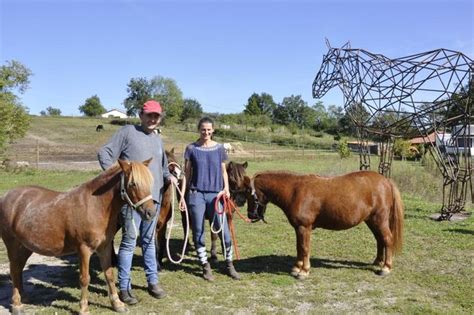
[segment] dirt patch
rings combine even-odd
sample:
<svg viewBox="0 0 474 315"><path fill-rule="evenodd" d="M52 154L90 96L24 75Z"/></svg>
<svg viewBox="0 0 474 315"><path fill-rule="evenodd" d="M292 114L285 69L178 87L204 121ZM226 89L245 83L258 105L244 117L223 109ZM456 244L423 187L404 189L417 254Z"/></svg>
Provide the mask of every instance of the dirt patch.
<svg viewBox="0 0 474 315"><path fill-rule="evenodd" d="M75 258L68 256L68 259L52 257L43 256L33 253L31 257L28 260L23 272L24 282L25 298L33 292L35 286L39 286L50 287L53 282L55 286L60 286L64 283L64 279L61 276L62 272L57 272L62 269L70 267ZM0 314L9 314L9 311L11 302L12 286L10 278L9 263L4 264L0 264ZM25 311L34 313L34 306L29 304L25 303ZM41 298L45 299L44 292L41 294Z"/></svg>

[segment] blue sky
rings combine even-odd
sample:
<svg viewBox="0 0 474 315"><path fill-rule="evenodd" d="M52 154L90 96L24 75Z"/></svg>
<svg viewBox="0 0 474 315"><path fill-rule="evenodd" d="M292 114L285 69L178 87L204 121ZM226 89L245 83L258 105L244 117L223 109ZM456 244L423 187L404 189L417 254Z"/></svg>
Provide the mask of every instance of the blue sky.
<svg viewBox="0 0 474 315"><path fill-rule="evenodd" d="M186 98L194 98L200 102L205 112L237 113L243 110L249 96L254 92L271 94L277 103L289 95L300 95L310 106L317 102L311 96L311 86L326 51L325 38L329 39L332 46L339 47L349 40L353 48L361 48L395 58L439 48L454 49L474 58L474 6L472 0L378 0L273 1L269 0L233 1L177 0L173 1L131 0L0 0L0 64L4 65L7 60L17 60L32 70L30 89L21 96L22 103L30 109L30 113L36 114L50 106L61 109L63 115L80 115L78 108L89 96L98 95L106 109L123 109L123 101L127 96L127 84L131 78L144 77L148 79L158 75L174 79ZM334 88L322 100L325 105L343 105L342 94Z"/></svg>

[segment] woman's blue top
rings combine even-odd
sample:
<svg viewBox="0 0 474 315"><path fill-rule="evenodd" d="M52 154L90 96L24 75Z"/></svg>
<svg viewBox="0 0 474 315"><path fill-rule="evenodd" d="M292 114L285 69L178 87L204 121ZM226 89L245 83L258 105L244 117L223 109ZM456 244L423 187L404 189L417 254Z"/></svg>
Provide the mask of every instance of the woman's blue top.
<svg viewBox="0 0 474 315"><path fill-rule="evenodd" d="M191 162L192 170L192 177L190 185L190 189L205 192L218 192L222 191L224 187L224 183L221 165L223 163L228 159L227 154L222 144L217 144L211 147L202 147L196 142L188 145L185 151L184 156L185 160L189 160Z"/></svg>

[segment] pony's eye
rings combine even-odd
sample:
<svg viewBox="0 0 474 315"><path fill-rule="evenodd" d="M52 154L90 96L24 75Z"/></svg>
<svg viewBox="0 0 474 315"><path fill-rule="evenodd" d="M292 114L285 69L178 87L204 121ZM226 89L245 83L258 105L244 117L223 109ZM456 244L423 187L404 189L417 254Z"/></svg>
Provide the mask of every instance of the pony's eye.
<svg viewBox="0 0 474 315"><path fill-rule="evenodd" d="M136 186L135 182L131 182L127 185L130 187L135 188Z"/></svg>

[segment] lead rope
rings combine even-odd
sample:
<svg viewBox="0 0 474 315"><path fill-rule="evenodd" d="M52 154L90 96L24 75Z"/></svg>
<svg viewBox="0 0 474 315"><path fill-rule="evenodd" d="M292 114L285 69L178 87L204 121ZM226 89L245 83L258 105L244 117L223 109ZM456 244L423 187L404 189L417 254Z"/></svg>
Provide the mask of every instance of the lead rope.
<svg viewBox="0 0 474 315"><path fill-rule="evenodd" d="M186 202L184 209L180 211L185 212L186 221L185 236L183 248L181 254L181 258L176 261L172 258L169 245L172 228L174 226L175 214L175 201L179 202L176 197L175 189L173 189L172 194L172 199L171 220L170 218L171 223L166 236L166 246L168 258L172 263L177 264L181 263L184 258L189 236L189 216L187 207ZM173 184L180 196L180 199L184 198L184 194L180 189L177 184ZM183 182L187 178L183 177Z"/></svg>
<svg viewBox="0 0 474 315"><path fill-rule="evenodd" d="M236 258L238 261L240 258L240 252L238 247L234 224L233 223L233 212L235 211L244 222L249 223L252 221L243 216L234 201L221 192L216 198L215 205L215 209L218 215L221 225L219 231L214 231L213 227L215 218L214 216L211 226L211 231L216 234L220 232L222 233L222 240L224 255L224 259L226 260L227 253L225 245L224 237L224 233L225 229L223 228L224 220L224 214L226 215L229 228ZM223 206L222 207L220 202L221 198Z"/></svg>
<svg viewBox="0 0 474 315"><path fill-rule="evenodd" d="M226 198L225 194L222 190L217 196L215 200L214 207L215 211L217 214L217 219L219 220L220 226L218 230L214 230L214 225L216 217L214 214L210 228L212 233L216 234L221 233L221 243L222 241L224 260L228 259L227 258L227 252L225 242L225 235L224 222L225 218L224 215L226 207ZM223 206L221 205L220 201L222 198Z"/></svg>

